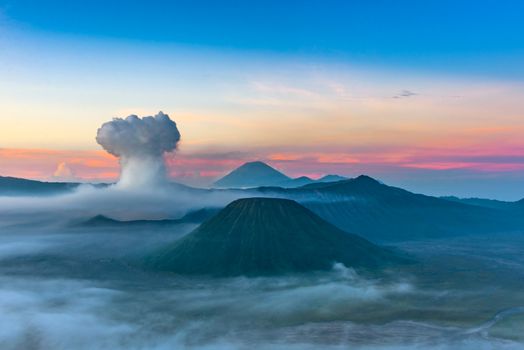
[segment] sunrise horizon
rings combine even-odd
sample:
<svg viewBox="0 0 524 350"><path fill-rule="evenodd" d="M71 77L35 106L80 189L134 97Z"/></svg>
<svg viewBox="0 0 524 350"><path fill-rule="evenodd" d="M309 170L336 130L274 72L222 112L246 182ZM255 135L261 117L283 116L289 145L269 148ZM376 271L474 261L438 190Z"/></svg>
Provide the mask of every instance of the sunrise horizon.
<svg viewBox="0 0 524 350"><path fill-rule="evenodd" d="M524 49L513 39L520 30L513 14L501 6L493 17L488 6L479 6L466 21L459 10L447 14L447 25L439 22L440 7L431 3L426 10L415 6L406 12L387 4L380 12L367 5L304 6L292 22L286 20L294 7L273 3L253 9L232 3L216 8L218 16L197 17L198 5L182 5L168 17L154 8L131 3L125 12L113 5L98 13L99 4L66 6L60 1L49 2L45 19L30 2L0 2L0 45L7 54L0 58L0 85L3 120L0 135L1 176L85 182L114 181L118 178L118 161L104 153L93 139L97 129L104 121L117 117L153 115L162 109L180 125L182 137L177 154L168 160L170 177L187 184L205 186L248 160L263 160L292 176L316 177L330 173L348 176L367 174L397 186L428 194L515 200L524 197L524 117L524 75L519 61ZM358 14L376 16L391 28L388 34L359 19ZM440 31L410 31L411 26L421 25L422 18L429 24L441 23ZM158 20L153 25L136 28L133 24L141 15ZM332 9L340 6L354 22L346 21ZM487 19L498 24L489 31L481 24ZM236 10L251 21L251 26L235 17ZM471 28L457 31L465 20ZM194 15L198 20L193 24L185 17ZM352 34L366 31L367 39ZM237 31L240 22L246 25L243 32ZM314 31L307 24L316 18ZM482 44L472 35L483 36ZM389 10L398 17L388 17Z"/></svg>

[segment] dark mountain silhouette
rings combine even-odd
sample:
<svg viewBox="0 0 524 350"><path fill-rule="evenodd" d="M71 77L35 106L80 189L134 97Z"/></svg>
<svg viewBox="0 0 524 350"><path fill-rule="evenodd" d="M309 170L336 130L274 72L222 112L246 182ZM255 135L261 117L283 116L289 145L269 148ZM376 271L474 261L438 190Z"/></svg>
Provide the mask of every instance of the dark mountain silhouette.
<svg viewBox="0 0 524 350"><path fill-rule="evenodd" d="M161 226L169 226L180 223L180 221L175 219L171 219L149 220L145 219L137 220L119 220L115 219L102 215L98 215L73 226L79 226L92 228L99 227L121 227L121 228L141 226L152 226L156 227Z"/></svg>
<svg viewBox="0 0 524 350"><path fill-rule="evenodd" d="M230 276L245 275L270 275L330 269L336 261L349 267L372 269L382 268L391 264L406 262L398 254L375 245L361 237L343 231L330 224L293 200L270 198L248 198L234 201L191 233L168 247L156 252L147 259L149 265L157 269L186 274Z"/></svg>
<svg viewBox="0 0 524 350"><path fill-rule="evenodd" d="M287 188L291 188L300 187L304 185L319 182L339 181L341 179L347 179L336 175L327 175L320 179L316 180L303 176L295 178L291 178L262 162L246 163L215 183L215 187L230 188L250 188L264 186L277 186ZM52 195L70 192L77 188L82 183L72 182L51 182L12 177L6 177L0 176L0 195L7 196L42 195ZM196 188L172 181L171 184L173 188L191 191L207 191L203 189ZM90 184L101 188L112 184L106 183Z"/></svg>
<svg viewBox="0 0 524 350"><path fill-rule="evenodd" d="M295 188L304 186L310 184L317 183L334 182L348 179L337 175L327 175L317 180L304 176L294 178L275 184L275 186L286 188Z"/></svg>
<svg viewBox="0 0 524 350"><path fill-rule="evenodd" d="M200 223L211 217L217 213L220 210L216 208L204 208L197 210L188 212L186 215L178 219L148 220L118 220L102 215L98 215L76 224L73 226L92 227L125 227L148 226L156 227L167 226L184 223Z"/></svg>
<svg viewBox="0 0 524 350"><path fill-rule="evenodd" d="M24 179L25 178L7 177L0 176L0 196L16 196L39 195L53 195L71 192L84 183L72 182L52 182ZM172 181L168 184L174 189L181 190L192 191L196 194L208 191L205 189L197 188L185 185L177 182ZM86 183L98 188L103 188L111 185L111 183Z"/></svg>
<svg viewBox="0 0 524 350"><path fill-rule="evenodd" d="M442 238L462 235L493 234L504 232L524 232L524 200L513 202L496 201L481 199L459 199L455 197L439 198L417 194L398 188L386 185L367 176L360 176L354 179L323 183L318 181L296 188L289 186L285 188L273 186L257 188L238 192L241 197L269 196L293 199L305 206L329 222L346 231L357 232L364 237L375 242L407 240L429 238ZM43 182L16 178L0 177L0 195L51 195L65 193L76 188L79 184L67 183ZM198 196L210 192L205 189L198 189L174 183L173 187ZM100 184L101 187L108 184Z"/></svg>
<svg viewBox="0 0 524 350"><path fill-rule="evenodd" d="M51 195L69 192L76 188L79 184L77 183L53 182L45 182L12 177L6 177L0 176L0 195L10 196L25 195Z"/></svg>
<svg viewBox="0 0 524 350"><path fill-rule="evenodd" d="M255 187L265 185L274 186L292 179L277 170L264 163L259 161L254 162L249 162L242 165L214 183L214 186L226 188L236 188Z"/></svg>
<svg viewBox="0 0 524 350"><path fill-rule="evenodd" d="M315 181L320 182L334 182L339 181L346 180L349 178L341 176L329 174L322 177Z"/></svg>
<svg viewBox="0 0 524 350"><path fill-rule="evenodd" d="M524 221L521 215L515 215L508 211L455 202L444 199L412 193L402 189L386 185L368 176L360 176L354 179L328 183L315 183L296 188L285 189L274 187L263 187L258 189L259 193L294 199L327 221L348 232L357 232L364 237L376 242L448 237L453 236L504 232L524 229Z"/></svg>
<svg viewBox="0 0 524 350"><path fill-rule="evenodd" d="M478 198L461 198L453 196L440 197L440 198L451 201L465 204L496 209L510 210L515 209L519 209L519 202L510 202L490 199Z"/></svg>
<svg viewBox="0 0 524 350"><path fill-rule="evenodd" d="M293 178L283 182L281 182L277 184L279 187L290 188L300 187L305 185L310 184L315 182L316 181L306 176L302 176L297 178Z"/></svg>

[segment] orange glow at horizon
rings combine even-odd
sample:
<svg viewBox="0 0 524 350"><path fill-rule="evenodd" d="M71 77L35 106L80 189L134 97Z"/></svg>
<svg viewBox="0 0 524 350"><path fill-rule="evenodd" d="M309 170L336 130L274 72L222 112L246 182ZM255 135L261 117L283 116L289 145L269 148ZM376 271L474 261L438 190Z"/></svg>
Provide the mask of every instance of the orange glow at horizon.
<svg viewBox="0 0 524 350"><path fill-rule="evenodd" d="M341 150L327 150L323 152L299 151L273 153L275 152L241 153L237 156L219 154L186 154L166 155L166 163L171 177L184 179L203 178L209 181L224 175L245 161L263 160L292 176L302 176L319 177L335 171L341 175L349 175L357 171L365 171L366 167L386 173L390 167L409 169L444 170L457 169L468 169L480 172L507 172L524 170L524 148L516 148L485 149L475 148L461 151L446 149L423 148L419 149L383 149L357 150L345 153ZM47 149L5 149L0 149L1 175L46 180L60 181L61 179L53 176L59 166L67 165L73 172L77 181L114 181L118 179L119 173L118 159L102 151L70 151Z"/></svg>

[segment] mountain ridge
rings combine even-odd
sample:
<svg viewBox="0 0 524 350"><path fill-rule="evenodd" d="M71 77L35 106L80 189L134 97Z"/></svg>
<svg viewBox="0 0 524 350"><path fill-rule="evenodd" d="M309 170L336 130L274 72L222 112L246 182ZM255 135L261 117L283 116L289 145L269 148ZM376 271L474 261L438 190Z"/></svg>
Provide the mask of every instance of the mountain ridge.
<svg viewBox="0 0 524 350"><path fill-rule="evenodd" d="M410 192L400 188L386 185L366 175L362 175L357 178L329 183L315 183L296 188L261 187L256 190L263 195L294 199L324 219L343 230L350 232L357 232L364 237L375 242L412 240L432 238L442 238L455 236L524 230L524 219L510 211L478 206Z"/></svg>
<svg viewBox="0 0 524 350"><path fill-rule="evenodd" d="M80 185L80 183L66 182L58 182L33 180L8 176L0 176L0 195L12 196L33 194L48 195L70 192Z"/></svg>
<svg viewBox="0 0 524 350"><path fill-rule="evenodd" d="M119 220L100 214L78 223L76 223L72 226L87 227L118 227L141 226L166 226L184 223L200 223L216 214L220 210L217 208L203 208L198 210L190 211L183 216L177 219L169 219L149 220L145 219L131 220Z"/></svg>

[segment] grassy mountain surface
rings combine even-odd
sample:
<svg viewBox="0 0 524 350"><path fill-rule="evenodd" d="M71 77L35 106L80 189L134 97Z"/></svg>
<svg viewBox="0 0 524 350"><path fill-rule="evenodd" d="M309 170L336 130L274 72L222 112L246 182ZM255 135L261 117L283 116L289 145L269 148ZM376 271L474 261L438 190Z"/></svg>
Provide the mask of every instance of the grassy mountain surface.
<svg viewBox="0 0 524 350"><path fill-rule="evenodd" d="M330 269L336 261L349 267L375 269L405 261L390 250L375 245L359 236L345 232L330 224L293 200L269 198L248 198L234 201L212 218L205 222L194 231L166 248L156 252L148 258L148 263L155 268L185 274L231 276L244 275L270 275Z"/></svg>

